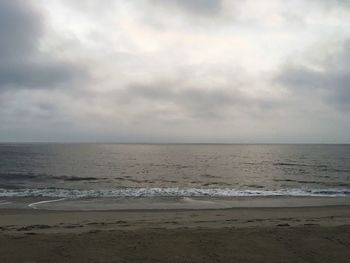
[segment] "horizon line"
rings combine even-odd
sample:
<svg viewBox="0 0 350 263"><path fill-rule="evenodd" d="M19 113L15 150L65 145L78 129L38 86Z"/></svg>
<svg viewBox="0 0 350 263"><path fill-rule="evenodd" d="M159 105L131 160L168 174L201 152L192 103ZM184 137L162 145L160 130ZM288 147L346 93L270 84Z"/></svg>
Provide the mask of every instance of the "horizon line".
<svg viewBox="0 0 350 263"><path fill-rule="evenodd" d="M143 141L137 142L128 142L106 141L80 141L82 142L76 141L4 141L0 141L0 144L114 144L145 145L350 145L350 142L141 142Z"/></svg>

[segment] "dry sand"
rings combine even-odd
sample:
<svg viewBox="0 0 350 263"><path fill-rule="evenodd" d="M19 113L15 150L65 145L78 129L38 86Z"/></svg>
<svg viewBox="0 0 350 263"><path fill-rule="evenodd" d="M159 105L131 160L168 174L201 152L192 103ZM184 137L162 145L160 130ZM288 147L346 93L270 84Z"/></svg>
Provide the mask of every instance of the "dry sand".
<svg viewBox="0 0 350 263"><path fill-rule="evenodd" d="M212 210L191 210L93 211L89 212L73 211L18 210L8 209L0 210L0 262L350 262L350 206L330 206L328 207L279 208L243 208Z"/></svg>

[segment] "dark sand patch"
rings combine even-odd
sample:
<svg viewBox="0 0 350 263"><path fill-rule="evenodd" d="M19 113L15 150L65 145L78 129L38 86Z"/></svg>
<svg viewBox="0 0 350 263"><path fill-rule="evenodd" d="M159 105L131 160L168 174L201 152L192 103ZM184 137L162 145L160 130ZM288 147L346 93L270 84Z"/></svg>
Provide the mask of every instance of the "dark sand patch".
<svg viewBox="0 0 350 263"><path fill-rule="evenodd" d="M132 262L244 262L348 262L350 255L350 226L345 226L333 227L261 228L189 229L146 229L134 231L106 231L92 230L88 233L76 234L71 233L65 234L43 234L27 233L24 238L19 239L14 236L8 236L0 235L0 262ZM14 251L21 251L21 253L14 253Z"/></svg>
<svg viewBox="0 0 350 263"><path fill-rule="evenodd" d="M329 207L280 208L244 208L217 210L195 210L109 211L91 212L73 211L15 210L0 210L0 262L129 262L224 262L347 262L350 257L350 206L331 206Z"/></svg>

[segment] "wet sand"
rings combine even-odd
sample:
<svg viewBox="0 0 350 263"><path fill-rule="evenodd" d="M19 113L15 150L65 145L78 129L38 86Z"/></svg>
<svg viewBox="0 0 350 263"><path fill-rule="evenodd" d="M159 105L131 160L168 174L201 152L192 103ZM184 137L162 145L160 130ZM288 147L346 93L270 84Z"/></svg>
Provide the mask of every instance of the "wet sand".
<svg viewBox="0 0 350 263"><path fill-rule="evenodd" d="M21 209L0 209L0 262L347 262L350 257L350 206L337 206L280 208L243 208L208 210L161 210L109 211L56 211Z"/></svg>

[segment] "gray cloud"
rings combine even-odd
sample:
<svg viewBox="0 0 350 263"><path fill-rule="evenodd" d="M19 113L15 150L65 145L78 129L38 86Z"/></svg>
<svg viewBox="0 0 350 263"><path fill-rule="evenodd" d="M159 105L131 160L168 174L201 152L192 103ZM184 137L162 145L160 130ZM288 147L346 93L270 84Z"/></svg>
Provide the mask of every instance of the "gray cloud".
<svg viewBox="0 0 350 263"><path fill-rule="evenodd" d="M283 0L267 1L245 0L241 1L223 0L58 0L46 1L24 0L0 0L0 141L149 141L296 142L350 142L349 109L350 41L335 55L340 46L330 46L349 37L348 1L334 0L293 1L287 4ZM327 60L320 56L314 61L308 59L318 51L307 52L308 48L316 46L325 55L325 50L332 54ZM293 63L287 62L293 56ZM304 64L297 64L296 59Z"/></svg>
<svg viewBox="0 0 350 263"><path fill-rule="evenodd" d="M126 89L124 99L127 97L131 100L146 100L152 103L163 103L167 105L173 105L185 111L185 114L193 118L216 118L222 116L222 111L226 106L231 106L238 102L238 98L235 98L228 94L227 90L208 90L195 88L185 87L178 89L171 84L167 83L155 83L152 85L132 85Z"/></svg>
<svg viewBox="0 0 350 263"><path fill-rule="evenodd" d="M350 7L350 2L347 0L314 0L315 3L319 3L324 5L324 6L328 8L331 7Z"/></svg>
<svg viewBox="0 0 350 263"><path fill-rule="evenodd" d="M53 84L67 81L84 74L83 70L73 65L66 63L57 61L53 59L45 59L41 61L37 59L25 59L22 61L11 61L7 63L0 63L0 89L23 88L52 88Z"/></svg>
<svg viewBox="0 0 350 263"><path fill-rule="evenodd" d="M44 19L39 10L32 1L10 0L12 1L0 0L0 55L1 59L0 64L0 89L4 89L20 87L52 87L53 84L63 82L71 79L83 73L82 68L66 62L61 61L48 54L43 53L39 49L40 39L45 31Z"/></svg>
<svg viewBox="0 0 350 263"><path fill-rule="evenodd" d="M173 7L177 8L182 11L198 15L202 15L209 16L220 14L222 6L222 1L220 0L190 0L192 1L184 0L150 0L152 3L164 6L169 8Z"/></svg>
<svg viewBox="0 0 350 263"><path fill-rule="evenodd" d="M344 43L341 51L325 60L322 64L318 65L322 70L317 70L304 66L300 65L286 66L283 70L277 77L277 81L287 86L295 93L307 95L320 96L323 100L339 109L346 110L350 110L350 103L349 105L350 97L350 40L348 40Z"/></svg>
<svg viewBox="0 0 350 263"><path fill-rule="evenodd" d="M30 1L20 1L16 0L14 1L0 0L0 53L2 60L11 59L15 56L20 57L34 51L38 43L38 39L42 33L43 29L40 13L31 6Z"/></svg>
<svg viewBox="0 0 350 263"><path fill-rule="evenodd" d="M213 86L209 85L203 86L195 86L185 83L185 81L156 81L151 84L131 84L117 94L119 103L128 104L137 104L140 102L146 102L153 106L158 104L164 106L168 109L174 108L175 114L186 118L201 119L220 119L231 118L239 113L243 115L256 112L265 112L280 106L277 102L270 98L254 98L246 94L242 91L242 87L237 81L232 78L229 86Z"/></svg>

